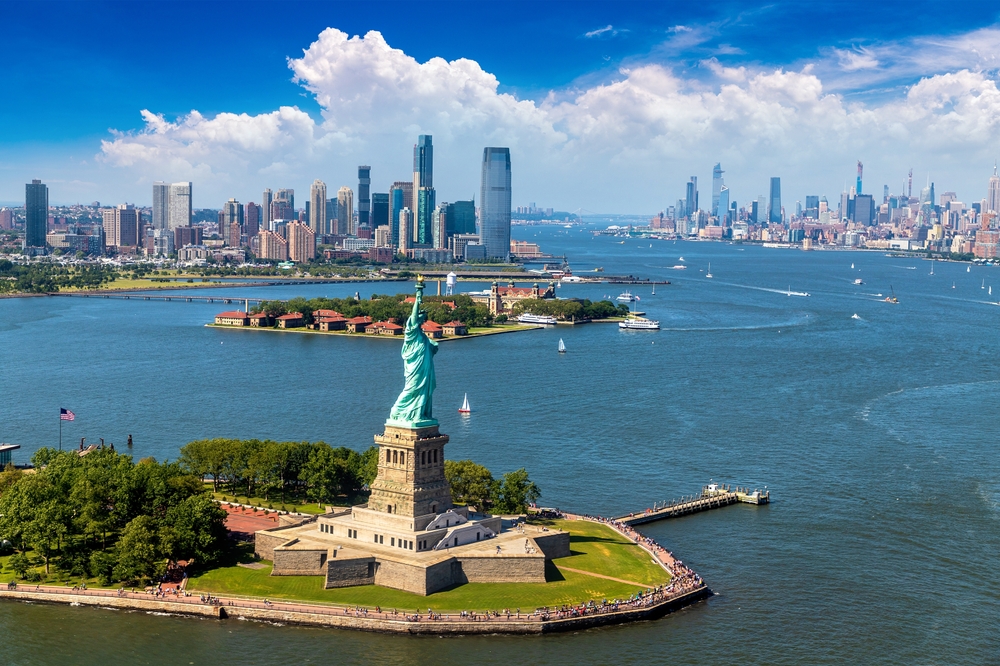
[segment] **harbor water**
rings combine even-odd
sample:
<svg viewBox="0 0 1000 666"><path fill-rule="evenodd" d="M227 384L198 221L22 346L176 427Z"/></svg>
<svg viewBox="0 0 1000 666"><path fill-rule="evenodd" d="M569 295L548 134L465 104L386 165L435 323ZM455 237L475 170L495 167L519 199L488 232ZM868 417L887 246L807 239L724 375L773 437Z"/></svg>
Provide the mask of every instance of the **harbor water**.
<svg viewBox="0 0 1000 666"><path fill-rule="evenodd" d="M9 602L0 603L1 661L6 664L135 664L699 663L718 658L738 663L887 664L993 663L1000 660L1000 595L995 564L1000 545L1000 462L996 444L1000 375L997 351L1000 309L983 286L1000 286L1000 269L937 263L870 252L804 251L723 244L622 239L559 227L520 227L513 235L568 257L578 276L592 269L671 281L671 285L627 286L662 331L621 331L612 323L554 328L443 343L436 359L435 413L450 438L448 457L474 459L499 474L524 465L543 491L542 505L612 516L699 491L710 480L770 490L770 506L737 505L640 527L705 577L715 597L658 621L547 637L410 637ZM78 416L61 430L64 449L104 439L122 449L131 433L134 456L176 459L180 446L194 439L225 436L321 441L363 449L370 445L402 385L398 341L206 328L213 315L234 305L154 301L44 297L0 300L0 441L20 443L22 463L38 446L58 446L60 406ZM388 293L413 289L410 283L200 289L197 293L276 298ZM613 298L626 288L607 284L563 284L560 297ZM456 412L468 392L472 415ZM459 283L462 290L483 289L485 284Z"/></svg>

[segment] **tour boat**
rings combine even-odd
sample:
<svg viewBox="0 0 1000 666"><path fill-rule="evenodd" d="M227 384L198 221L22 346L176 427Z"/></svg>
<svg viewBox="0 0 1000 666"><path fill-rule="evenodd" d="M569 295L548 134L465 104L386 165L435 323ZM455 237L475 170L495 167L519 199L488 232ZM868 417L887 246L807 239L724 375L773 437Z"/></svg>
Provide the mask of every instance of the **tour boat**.
<svg viewBox="0 0 1000 666"><path fill-rule="evenodd" d="M676 265L672 267L675 270L686 270L687 267L684 265Z"/></svg>
<svg viewBox="0 0 1000 666"><path fill-rule="evenodd" d="M642 317L632 315L624 321L619 322L619 328L626 330L659 330L660 326L658 321L649 319Z"/></svg>
<svg viewBox="0 0 1000 666"><path fill-rule="evenodd" d="M707 272L705 277L710 279L714 277L713 276L711 272L711 266L710 261L708 267L708 272Z"/></svg>
<svg viewBox="0 0 1000 666"><path fill-rule="evenodd" d="M619 295L616 299L619 302L634 302L637 298L628 291L625 291Z"/></svg>
<svg viewBox="0 0 1000 666"><path fill-rule="evenodd" d="M458 412L462 414L467 414L471 413L471 410L468 399L466 392L462 406L459 408Z"/></svg>
<svg viewBox="0 0 1000 666"><path fill-rule="evenodd" d="M558 345L558 353L566 353L566 348L562 338L560 338Z"/></svg>
<svg viewBox="0 0 1000 666"><path fill-rule="evenodd" d="M521 323L548 325L555 325L557 321L556 317L552 316L532 314L533 313L524 313L518 317L518 322Z"/></svg>
<svg viewBox="0 0 1000 666"><path fill-rule="evenodd" d="M864 284L862 279L860 278L858 278L854 280L854 284L856 285L860 285Z"/></svg>

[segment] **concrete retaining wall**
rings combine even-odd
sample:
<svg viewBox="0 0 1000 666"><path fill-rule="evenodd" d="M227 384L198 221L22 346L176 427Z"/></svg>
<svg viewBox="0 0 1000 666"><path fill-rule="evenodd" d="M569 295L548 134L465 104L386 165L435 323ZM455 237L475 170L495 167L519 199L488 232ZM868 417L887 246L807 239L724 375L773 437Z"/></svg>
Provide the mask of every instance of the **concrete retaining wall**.
<svg viewBox="0 0 1000 666"><path fill-rule="evenodd" d="M365 558L330 558L327 562L327 569L325 586L327 589L332 588L375 584L375 557Z"/></svg>
<svg viewBox="0 0 1000 666"><path fill-rule="evenodd" d="M481 557L463 557L457 558L459 566L455 567L453 584L464 583L507 583L524 582L545 583L545 559L541 557L503 558L486 555Z"/></svg>
<svg viewBox="0 0 1000 666"><path fill-rule="evenodd" d="M74 594L45 594L17 591L0 590L0 599L16 600L136 609L214 618L242 618L266 621L382 632L417 634L535 634L577 630L604 625L654 619L708 597L712 592L707 588L701 588L684 596L648 608L559 620L537 621L491 621L477 622L454 620L409 622L402 620L348 616L340 608L324 612L289 611L272 608L251 608L239 606L217 606L149 599L86 596Z"/></svg>
<svg viewBox="0 0 1000 666"><path fill-rule="evenodd" d="M568 532L557 532L555 533L547 533L537 534L531 537L547 559L566 557L570 556L570 536Z"/></svg>

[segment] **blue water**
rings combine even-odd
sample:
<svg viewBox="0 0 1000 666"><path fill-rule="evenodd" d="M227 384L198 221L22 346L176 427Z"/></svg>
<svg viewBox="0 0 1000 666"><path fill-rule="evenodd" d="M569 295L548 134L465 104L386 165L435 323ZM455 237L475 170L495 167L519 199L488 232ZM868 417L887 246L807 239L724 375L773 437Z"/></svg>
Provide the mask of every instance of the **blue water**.
<svg viewBox="0 0 1000 666"><path fill-rule="evenodd" d="M594 324L443 343L437 358L435 406L453 458L473 458L499 473L524 465L543 491L542 503L577 511L617 514L698 490L708 479L771 489L771 507L737 506L644 527L705 577L718 596L660 621L554 637L411 638L231 622L225 623L40 605L0 604L0 632L19 637L4 649L7 663L100 663L123 655L139 663L471 662L702 663L709 659L753 663L992 663L1000 661L996 559L1000 544L1000 470L995 445L1000 379L996 350L1000 309L980 284L1000 286L998 269L941 263L892 258L863 252L811 252L705 243L621 240L557 227L528 227L514 233L556 254L566 253L579 275L592 268L672 281L670 286L638 287L639 307L665 328L659 332L620 332L615 325ZM211 329L202 326L227 305L53 297L0 300L0 370L5 399L0 405L0 440L22 443L21 460L38 446L58 444L58 407L72 408L78 419L63 426L64 447L102 437L119 445L132 433L135 455L175 459L179 447L192 439L219 436L317 440L364 449L379 429L402 383L397 341ZM363 284L208 289L197 293L273 298L403 291L409 284ZM566 284L560 296L616 296L621 286ZM475 413L463 420L456 411L467 391ZM900 304L882 302L892 287ZM689 270L671 270L683 255ZM570 352L555 353L560 336Z"/></svg>

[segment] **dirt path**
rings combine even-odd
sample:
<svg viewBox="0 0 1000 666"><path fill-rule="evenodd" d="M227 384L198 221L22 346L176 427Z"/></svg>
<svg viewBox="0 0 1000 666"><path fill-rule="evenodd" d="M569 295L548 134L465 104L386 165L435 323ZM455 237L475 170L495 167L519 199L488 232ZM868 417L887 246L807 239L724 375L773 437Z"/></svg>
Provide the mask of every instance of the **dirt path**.
<svg viewBox="0 0 1000 666"><path fill-rule="evenodd" d="M621 583L643 587L654 587L652 586L631 581L600 574L568 567L561 565L556 565L559 569L590 576L609 580Z"/></svg>

